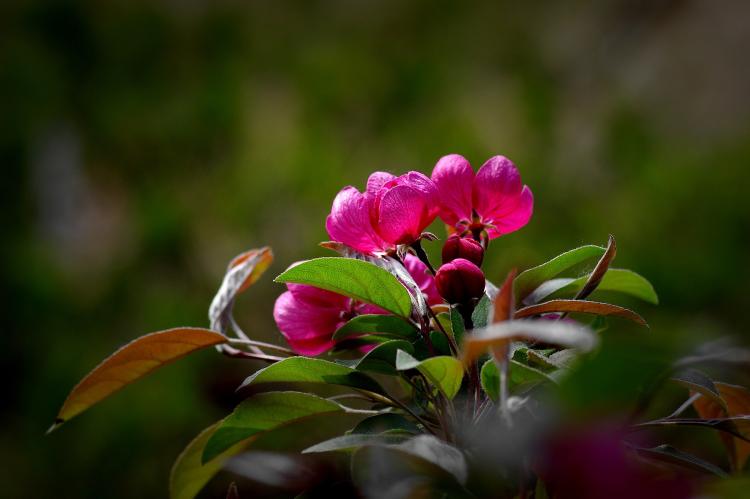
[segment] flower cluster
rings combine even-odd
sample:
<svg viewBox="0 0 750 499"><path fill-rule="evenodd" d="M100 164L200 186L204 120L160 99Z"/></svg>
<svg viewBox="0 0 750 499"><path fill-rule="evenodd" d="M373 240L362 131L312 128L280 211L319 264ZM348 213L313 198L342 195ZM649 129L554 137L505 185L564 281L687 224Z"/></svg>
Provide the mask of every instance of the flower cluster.
<svg viewBox="0 0 750 499"><path fill-rule="evenodd" d="M476 174L467 160L458 154L442 157L435 166L430 177L416 171L397 176L384 172L375 172L369 176L364 193L349 185L336 195L325 226L331 239L368 258L392 258L401 263L421 290L429 307L444 303L463 305L474 303L484 294L485 278L480 268L490 240L524 227L533 213L533 196L530 189L522 184L519 172L510 160L502 156L495 156L486 161ZM275 303L274 317L280 330L294 350L304 355L319 355L335 346L332 337L337 328L356 315L386 312L334 293L309 286L291 284ZM442 249L442 265L435 273L421 246L421 240L435 237L424 231L439 217L446 225L449 236Z"/></svg>

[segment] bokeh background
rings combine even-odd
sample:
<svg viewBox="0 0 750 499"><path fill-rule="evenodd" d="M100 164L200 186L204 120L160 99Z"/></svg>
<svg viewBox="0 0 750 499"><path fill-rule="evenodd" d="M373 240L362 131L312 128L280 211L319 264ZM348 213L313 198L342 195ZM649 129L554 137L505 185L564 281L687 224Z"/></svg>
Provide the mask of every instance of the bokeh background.
<svg viewBox="0 0 750 499"><path fill-rule="evenodd" d="M91 410L48 437L43 436L70 388L103 357L137 335L178 325L206 326L206 309L231 257L249 248L271 244L277 259L268 276L241 298L236 314L246 330L262 340L281 341L271 318L272 303L281 290L270 278L295 260L326 254L315 243L325 239L324 220L336 192L347 183L362 187L371 170L430 170L441 155L458 151L477 167L489 156L502 153L515 161L537 198L534 218L526 228L493 243L487 273L497 280L513 266L529 267L582 243L604 243L611 232L619 242L617 263L650 277L661 297L660 307L638 306L651 323L650 335L685 344L726 334L746 335L750 242L750 82L750 2L701 0L576 2L303 1L10 2L0 5L0 161L2 165L2 255L4 323L0 361L4 384L0 422L0 495L7 497L165 497L170 464L193 435L223 415L236 401L233 388L258 365L204 352L175 364Z"/></svg>

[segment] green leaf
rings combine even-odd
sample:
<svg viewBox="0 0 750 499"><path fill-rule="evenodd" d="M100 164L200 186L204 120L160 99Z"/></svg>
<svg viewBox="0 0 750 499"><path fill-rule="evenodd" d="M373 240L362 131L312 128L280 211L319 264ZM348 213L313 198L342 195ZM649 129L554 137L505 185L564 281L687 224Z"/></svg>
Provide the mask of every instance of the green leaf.
<svg viewBox="0 0 750 499"><path fill-rule="evenodd" d="M483 365L480 372L480 380L482 388L492 401L497 401L499 398L499 373L493 359L488 359Z"/></svg>
<svg viewBox="0 0 750 499"><path fill-rule="evenodd" d="M492 308L492 302L488 295L484 294L477 304L472 314L472 321L474 329L486 327L489 322L489 315Z"/></svg>
<svg viewBox="0 0 750 499"><path fill-rule="evenodd" d="M516 304L520 303L524 298L546 281L554 278L564 272L574 270L586 265L593 267L598 259L602 257L606 251L603 247L591 245L587 245L571 250L560 255L545 263L527 270L518 275L514 282L514 294L516 298Z"/></svg>
<svg viewBox="0 0 750 499"><path fill-rule="evenodd" d="M595 295L599 292L613 292L631 296L655 305L659 302L657 294L649 281L640 275L630 270L610 268L596 288ZM532 293L534 302L537 303L546 299L554 299L575 296L585 284L587 276L574 279L555 279L544 284Z"/></svg>
<svg viewBox="0 0 750 499"><path fill-rule="evenodd" d="M550 382L556 384L556 380L549 375L539 370L524 364L512 358L509 362L509 381L512 386L524 385L530 383ZM481 384L484 390L493 401L499 400L499 374L496 366L491 358L483 364L480 374L480 378Z"/></svg>
<svg viewBox="0 0 750 499"><path fill-rule="evenodd" d="M434 330L430 332L430 340L436 353L440 355L451 355L451 352L448 340L444 334L440 331Z"/></svg>
<svg viewBox="0 0 750 499"><path fill-rule="evenodd" d="M375 434L390 430L399 430L414 433L421 433L418 427L412 422L400 414L390 413L384 413L369 417L363 420L352 429L351 433L356 433Z"/></svg>
<svg viewBox="0 0 750 499"><path fill-rule="evenodd" d="M398 373L395 368L396 354L399 349L413 353L413 346L408 341L400 340L393 340L380 344L355 363L353 367L358 370L363 371L371 371L389 375L394 375Z"/></svg>
<svg viewBox="0 0 750 499"><path fill-rule="evenodd" d="M344 410L340 405L332 401L310 394L298 392L269 392L257 394L239 404L232 413L223 420L205 445L202 458L204 463L209 461L234 445L258 433L274 429L291 422L317 414L343 412Z"/></svg>
<svg viewBox="0 0 750 499"><path fill-rule="evenodd" d="M465 332L465 328L462 316L455 307L451 307L450 311L450 315L453 333L456 344L460 345L462 344Z"/></svg>
<svg viewBox="0 0 750 499"><path fill-rule="evenodd" d="M245 443L239 443L229 448L204 464L201 459L206 443L221 423L217 423L203 431L192 441L188 445L178 457L171 470L169 487L170 493L170 499L193 499L200 491L221 469L225 461L230 457L242 451Z"/></svg>
<svg viewBox="0 0 750 499"><path fill-rule="evenodd" d="M539 370L517 361L511 359L509 365L509 378L512 385L522 385L527 383L548 382L555 384L558 382L551 376Z"/></svg>
<svg viewBox="0 0 750 499"><path fill-rule="evenodd" d="M370 391L381 394L385 393L378 383L365 374L349 367L320 359L303 357L290 357L258 371L246 379L239 388L265 383L294 382L339 385Z"/></svg>
<svg viewBox="0 0 750 499"><path fill-rule="evenodd" d="M400 371L412 369L416 369L421 373L443 393L447 398L452 399L456 394L460 388L464 372L461 362L456 358L449 356L438 356L419 361L403 350L399 350L396 359L396 369Z"/></svg>
<svg viewBox="0 0 750 499"><path fill-rule="evenodd" d="M408 318L411 314L412 301L407 289L391 273L371 263L356 259L336 257L325 257L306 261L289 268L275 279L276 282L306 284L347 296L362 302L373 304L393 313Z"/></svg>
<svg viewBox="0 0 750 499"><path fill-rule="evenodd" d="M333 335L333 339L338 341L349 337L367 334L376 334L380 336L391 336L413 340L418 338L419 332L413 325L401 317L389 315L375 314L368 314L355 317L339 328Z"/></svg>
<svg viewBox="0 0 750 499"><path fill-rule="evenodd" d="M385 445L402 443L412 437L412 435L406 434L394 434L352 434L344 435L330 439L312 446L302 451L304 453L317 453L335 451L353 450L364 445Z"/></svg>

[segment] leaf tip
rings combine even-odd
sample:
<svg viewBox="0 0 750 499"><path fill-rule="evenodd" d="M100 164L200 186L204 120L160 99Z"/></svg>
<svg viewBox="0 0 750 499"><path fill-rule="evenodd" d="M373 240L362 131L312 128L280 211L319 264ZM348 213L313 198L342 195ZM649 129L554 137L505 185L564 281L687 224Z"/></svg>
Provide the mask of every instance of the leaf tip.
<svg viewBox="0 0 750 499"><path fill-rule="evenodd" d="M49 427L45 433L45 435L49 435L61 426L66 420L61 418L56 418L53 424Z"/></svg>

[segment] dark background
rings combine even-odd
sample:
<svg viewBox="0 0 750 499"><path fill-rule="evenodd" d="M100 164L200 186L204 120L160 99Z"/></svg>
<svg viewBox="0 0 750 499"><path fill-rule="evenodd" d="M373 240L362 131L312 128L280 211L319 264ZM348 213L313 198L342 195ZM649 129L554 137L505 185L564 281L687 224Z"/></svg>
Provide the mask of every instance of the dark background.
<svg viewBox="0 0 750 499"><path fill-rule="evenodd" d="M663 303L658 307L637 305L653 326L648 335L688 343L725 334L747 334L750 228L749 176L750 128L749 2L733 1L486 2L476 4L428 1L206 2L173 0L161 2L3 2L0 8L0 161L2 165L2 256L4 320L0 360L4 383L0 437L1 495L9 497L165 497L170 464L192 436L231 409L237 384L258 366L204 352L168 368L91 410L50 436L43 436L70 388L101 359L123 343L144 333L179 325L207 326L206 310L229 259L243 250L269 244L277 257L268 275L240 299L236 314L246 330L259 339L281 342L271 316L272 303L281 290L270 278L295 260L325 254L315 243L325 239L324 218L337 191L347 183L361 187L374 169L430 171L439 156L458 151L477 167L492 154L503 154L514 160L536 196L535 216L525 229L494 242L488 260L488 276L498 281L513 266L526 268L583 243L603 244L610 232L619 240L618 266L633 268L653 281Z"/></svg>

